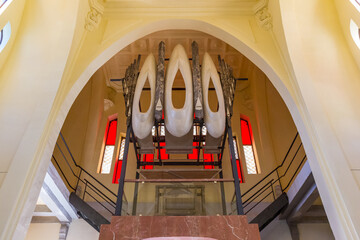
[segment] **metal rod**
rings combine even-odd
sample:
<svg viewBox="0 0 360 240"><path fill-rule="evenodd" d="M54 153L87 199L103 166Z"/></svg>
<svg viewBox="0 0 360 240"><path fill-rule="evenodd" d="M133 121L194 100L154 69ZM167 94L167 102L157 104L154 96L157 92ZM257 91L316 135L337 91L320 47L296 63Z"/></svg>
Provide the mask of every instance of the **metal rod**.
<svg viewBox="0 0 360 240"><path fill-rule="evenodd" d="M286 160L289 153L298 136L298 132L297 132L287 152L281 164L278 166L264 177L258 182L245 192L242 196L243 197L247 194L253 189L257 186L267 178L273 173L279 169L281 167L282 167L285 161Z"/></svg>
<svg viewBox="0 0 360 240"><path fill-rule="evenodd" d="M234 179L127 179L123 181L126 182L132 182L151 183L170 183L187 182L234 182Z"/></svg>
<svg viewBox="0 0 360 240"><path fill-rule="evenodd" d="M224 150L226 141L227 133L227 131L225 131L222 144L221 150L220 157L219 161L222 166L222 162ZM228 127L227 121L226 124L225 129L229 128Z"/></svg>
<svg viewBox="0 0 360 240"><path fill-rule="evenodd" d="M161 165L167 166L165 165L172 166L183 166L187 165L188 166L192 166L197 165L195 166L202 165L209 165L218 166L219 164L219 162L202 162L198 163L196 160L195 162L189 161L185 161L173 162L163 161ZM147 166L156 165L160 165L160 163L158 162L142 162L141 161L140 166Z"/></svg>
<svg viewBox="0 0 360 240"><path fill-rule="evenodd" d="M274 200L275 202L276 198L273 187L273 183L271 181L271 188Z"/></svg>
<svg viewBox="0 0 360 240"><path fill-rule="evenodd" d="M127 162L129 146L130 135L131 133L131 127L132 129L131 122L127 128L125 143L124 152L123 158L122 165L121 173L119 183L117 198L115 212L115 216L121 216L122 204L122 200L124 189L124 183L126 171Z"/></svg>
<svg viewBox="0 0 360 240"><path fill-rule="evenodd" d="M113 195L116 197L117 195L108 188L98 180L94 177L88 172L83 168L77 164L67 144L61 132L59 134L63 141L76 167L80 168L83 171L88 175L95 181L104 188L108 191ZM76 174L75 176L78 178L78 177Z"/></svg>
<svg viewBox="0 0 360 240"><path fill-rule="evenodd" d="M79 182L79 181L81 177L82 169L80 169L80 171L77 181L75 189L76 188L77 190Z"/></svg>
<svg viewBox="0 0 360 240"><path fill-rule="evenodd" d="M236 201L237 211L238 215L244 215L241 196L240 185L239 176L238 176L236 160L235 155L234 145L232 140L233 138L232 134L232 130L230 126L229 125L227 129L228 135L228 140L231 157L232 169L233 174L235 191L236 197Z"/></svg>
<svg viewBox="0 0 360 240"><path fill-rule="evenodd" d="M283 189L282 186L279 174L278 169L276 169L277 176L277 180L279 183L281 190ZM276 182L275 180L274 184Z"/></svg>
<svg viewBox="0 0 360 240"><path fill-rule="evenodd" d="M225 182L221 181L220 184L221 197L222 201L222 207L223 215L227 215L226 202L225 196L224 183ZM219 173L219 177L222 179L223 179L223 173L221 170Z"/></svg>
<svg viewBox="0 0 360 240"><path fill-rule="evenodd" d="M198 144L198 148L197 146L198 151L197 162L199 165L200 157L200 153L201 149L202 141L199 141ZM201 120L200 124L199 135L199 139L201 140L202 138L202 131L203 123Z"/></svg>
<svg viewBox="0 0 360 240"><path fill-rule="evenodd" d="M77 190L73 187L72 186L69 182L64 173L60 167L55 157L54 156L53 154L52 157L54 160L60 171L63 176L69 187L75 191Z"/></svg>
<svg viewBox="0 0 360 240"><path fill-rule="evenodd" d="M161 147L160 145L159 130L159 126L161 127L159 123L156 122L155 130L156 132L157 145L158 153L158 158L160 165L162 165L161 154L161 150L160 152Z"/></svg>
<svg viewBox="0 0 360 240"><path fill-rule="evenodd" d="M140 183L136 182L135 181L134 193L133 202L132 215L134 216L136 215L137 207L138 191L138 184ZM139 172L136 172L136 179L139 179Z"/></svg>
<svg viewBox="0 0 360 240"><path fill-rule="evenodd" d="M306 158L307 160L307 156L305 155L297 168L295 172L291 178L287 185L283 190L284 192L290 185L290 184L296 175L303 163Z"/></svg>
<svg viewBox="0 0 360 240"><path fill-rule="evenodd" d="M85 185L82 199L82 200L86 201L83 199L85 199L85 195L87 186L87 180L85 180Z"/></svg>

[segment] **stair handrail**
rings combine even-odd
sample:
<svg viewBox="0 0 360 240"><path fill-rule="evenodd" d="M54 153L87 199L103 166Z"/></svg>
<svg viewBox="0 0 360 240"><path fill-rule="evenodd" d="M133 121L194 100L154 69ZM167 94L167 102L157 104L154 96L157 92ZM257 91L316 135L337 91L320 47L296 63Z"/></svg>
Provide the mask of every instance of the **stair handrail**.
<svg viewBox="0 0 360 240"><path fill-rule="evenodd" d="M66 157L64 152L57 141L56 146L65 161L66 165L69 167L72 174L77 180L75 187L72 185L60 165L53 153L52 158L68 186L75 192L76 192L78 188L79 182L83 183L85 185L82 198L84 200L86 194L93 199L105 209L113 215L115 213L103 204L105 202L101 202L96 198L98 197L102 199L111 207L115 209L116 205L115 201L110 198L110 197L97 187L93 183L96 183L98 184L106 190L113 196L117 199L117 195L87 171L81 166L77 163L64 137L60 131L59 136L61 137L62 141L66 148L67 152L70 156L72 160L73 164L70 164L67 157ZM73 165L80 170L78 174L73 170ZM86 174L83 178L81 177L82 171ZM89 192L88 189L90 189L97 197ZM125 202L127 202L126 196L124 195ZM90 177L90 179L86 179L86 175ZM128 215L127 211L124 215ZM92 180L93 182L90 181L88 180Z"/></svg>
<svg viewBox="0 0 360 240"><path fill-rule="evenodd" d="M297 132L286 154L282 162L282 163L269 173L253 186L240 196L243 197L253 189L261 183L272 174L278 170L278 169L282 167L286 160L299 134ZM274 181L276 182L278 179Z"/></svg>
<svg viewBox="0 0 360 240"><path fill-rule="evenodd" d="M79 165L77 164L69 147L64 137L61 132L59 134L69 153L73 162L75 165L77 167L83 171L87 174L95 181L98 183L107 190L113 195L116 197L117 197L117 194L116 194L103 184L93 176L87 171ZM78 178L80 177L78 176L77 176Z"/></svg>
<svg viewBox="0 0 360 240"><path fill-rule="evenodd" d="M280 177L278 170L283 167L285 163L288 158L290 153L293 148L295 143L299 136L298 132L297 132L291 143L291 144L286 153L285 156L280 165L279 165L254 185L241 195L242 198L253 190L266 180L273 174L276 172L277 178L267 181L265 185L264 185L254 193L245 200L244 199L243 206L244 208L248 206L263 194L267 194L265 196L248 210L244 213L246 214L248 213L264 200L271 194L272 194L275 201L276 198L273 186L277 182L279 182L280 188L282 193L288 188L300 169L304 162L307 158L306 154L301 160L286 186L282 187L281 183L281 179L288 174L288 172L295 159L298 155L298 153L303 146L301 141L297 148L291 160L284 173ZM235 193L232 200L232 204L234 204ZM267 193L265 193L269 188L271 190Z"/></svg>

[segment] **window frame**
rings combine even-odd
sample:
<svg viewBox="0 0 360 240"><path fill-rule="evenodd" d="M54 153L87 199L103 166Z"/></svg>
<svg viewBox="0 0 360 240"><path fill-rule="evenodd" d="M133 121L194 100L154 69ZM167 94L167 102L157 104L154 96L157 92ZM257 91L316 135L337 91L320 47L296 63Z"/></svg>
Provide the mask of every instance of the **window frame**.
<svg viewBox="0 0 360 240"><path fill-rule="evenodd" d="M239 142L237 137L235 133L233 136L233 142L232 142L234 146L235 153L237 153L237 158L235 159L236 165L237 163L236 167L238 172L239 178L240 183L245 183L243 168L243 166L241 160L240 154L241 152L239 151L240 147L239 146ZM235 144L234 142L235 140Z"/></svg>
<svg viewBox="0 0 360 240"><path fill-rule="evenodd" d="M118 123L118 119L117 117L113 117L113 118L108 119L106 127L105 132L102 150L101 153L100 163L98 169L98 173L101 174L110 174L114 158L115 152L116 149L115 149L117 137ZM104 159L106 152L106 148L109 146L113 146L113 150L111 160L109 164L109 171L103 172L104 166ZM111 130L111 123L115 121L116 122L115 129L115 137L114 144L107 144L108 139L110 130Z"/></svg>
<svg viewBox="0 0 360 240"><path fill-rule="evenodd" d="M118 145L117 150L117 152L113 169L113 173L112 182L114 184L118 184L118 176L120 179L121 175L122 163L124 155L126 140L126 134L121 132L119 135ZM125 142L124 143L124 144L121 143ZM122 155L122 159L121 157Z"/></svg>
<svg viewBox="0 0 360 240"><path fill-rule="evenodd" d="M260 169L258 159L257 157L255 145L253 133L250 121L248 117L242 115L240 118L240 127L241 135L242 151L244 158L247 174L251 175L255 175L260 173ZM250 140L250 144L244 144L244 133L245 129L241 126L243 121L246 122L248 133L248 137ZM252 156L252 160L248 158L246 152L247 152L246 147L250 147L249 146L251 147ZM252 170L249 166L249 162L252 161L251 165L254 165L255 168L255 172L252 172Z"/></svg>

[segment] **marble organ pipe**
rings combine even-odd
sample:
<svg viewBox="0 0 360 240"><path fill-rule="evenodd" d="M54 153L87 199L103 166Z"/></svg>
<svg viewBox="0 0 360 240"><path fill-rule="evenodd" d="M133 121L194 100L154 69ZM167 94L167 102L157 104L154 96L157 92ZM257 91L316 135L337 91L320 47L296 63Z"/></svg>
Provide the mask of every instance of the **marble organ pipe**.
<svg viewBox="0 0 360 240"><path fill-rule="evenodd" d="M144 139L150 135L151 135L152 128L154 124L154 117L155 105L154 101L155 95L156 71L156 63L154 55L150 54L146 59L139 74L135 90L133 103L132 124L134 133L138 139ZM149 80L150 87L151 93L150 107L148 109L146 113L141 113L139 108L139 104L141 93L147 79Z"/></svg>
<svg viewBox="0 0 360 240"><path fill-rule="evenodd" d="M176 137L181 137L187 134L192 129L193 121L193 98L192 75L189 61L185 50L182 45L177 45L173 50L168 64L166 73L165 90L165 123L167 130L171 134ZM178 70L179 68L184 80L186 92L185 93L185 103L183 108L178 109L173 106L172 99L172 87Z"/></svg>
<svg viewBox="0 0 360 240"><path fill-rule="evenodd" d="M220 79L216 67L209 54L205 53L202 64L202 83L203 95L204 117L204 121L208 132L211 136L215 138L219 138L223 135L225 128L225 107L222 87L221 86ZM210 109L208 100L209 88L210 79L212 79L215 89L216 95L217 93L218 105L219 107L217 112L214 112Z"/></svg>

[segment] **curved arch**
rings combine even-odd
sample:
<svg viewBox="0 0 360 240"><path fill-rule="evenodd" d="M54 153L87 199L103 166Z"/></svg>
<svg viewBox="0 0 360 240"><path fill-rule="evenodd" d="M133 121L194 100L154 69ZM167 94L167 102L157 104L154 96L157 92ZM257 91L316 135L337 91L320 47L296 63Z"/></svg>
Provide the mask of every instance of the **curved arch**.
<svg viewBox="0 0 360 240"><path fill-rule="evenodd" d="M265 57L238 38L227 31L207 22L193 19L165 19L145 24L126 34L118 39L91 61L78 78L67 94L61 105L57 118L57 124L51 130L49 138L56 139L71 107L78 95L94 73L111 58L117 53L133 42L152 33L165 30L193 30L200 31L218 38L228 44L241 53L256 65L268 78L277 90L284 101L288 109L301 136L302 141L304 144L307 155L317 162L315 152L311 141L312 137L307 130L305 126L312 125L304 121L302 116L307 117L307 112L297 86L293 89L289 89L271 64ZM50 159L52 153L44 153L50 156L43 156L43 159ZM51 149L55 146L47 146ZM55 142L49 144L55 145Z"/></svg>
<svg viewBox="0 0 360 240"><path fill-rule="evenodd" d="M180 19L167 19L165 20L155 21L142 26L130 32L119 39L112 44L100 54L90 63L77 80L67 95L65 102L70 102L68 107L70 107L72 103L93 74L113 56L131 43L149 34L160 31L174 29L194 30L206 33L220 39L234 48L245 56L264 72L283 98L288 107L294 103L288 90L280 78L278 74L274 71L272 66L257 52L239 39L232 35L228 32L210 23L198 20ZM62 110L66 110L66 106L62 106Z"/></svg>

